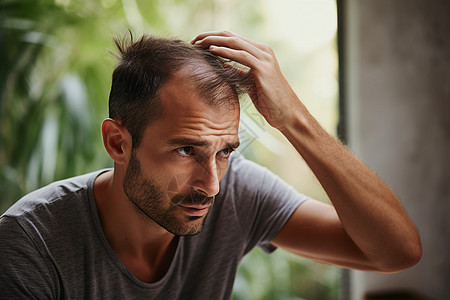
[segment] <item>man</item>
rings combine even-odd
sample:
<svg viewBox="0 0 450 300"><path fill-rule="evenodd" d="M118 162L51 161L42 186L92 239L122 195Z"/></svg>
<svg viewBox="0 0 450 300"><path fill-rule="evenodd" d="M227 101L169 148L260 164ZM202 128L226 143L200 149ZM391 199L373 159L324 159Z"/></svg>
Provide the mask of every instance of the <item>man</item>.
<svg viewBox="0 0 450 300"><path fill-rule="evenodd" d="M420 236L397 199L381 180L353 156L337 141L323 130L297 97L284 78L270 47L225 31L200 34L188 45L178 41L145 37L137 41L117 43L120 61L114 72L110 98L110 118L103 122L102 131L105 148L114 161L114 169L100 171L56 183L27 195L5 213L0 221L1 296L44 299L76 298L91 299L230 299L235 274L241 258L257 245L269 252L279 247L298 255L318 261L367 271L398 272L414 265L421 257ZM332 206L310 199L296 192L267 170L231 152L238 147L239 93L249 92L254 104L270 125L281 131L313 170L332 201ZM249 68L237 68L232 60Z"/></svg>

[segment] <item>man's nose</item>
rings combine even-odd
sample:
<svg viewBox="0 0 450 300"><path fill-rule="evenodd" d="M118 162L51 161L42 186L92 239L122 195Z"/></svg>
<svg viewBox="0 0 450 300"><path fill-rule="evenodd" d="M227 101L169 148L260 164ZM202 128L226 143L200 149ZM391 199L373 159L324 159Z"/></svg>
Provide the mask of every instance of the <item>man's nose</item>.
<svg viewBox="0 0 450 300"><path fill-rule="evenodd" d="M193 174L193 179L191 183L193 189L198 192L207 196L210 197L217 195L220 189L219 184L219 178L218 171L215 159L210 159L206 160L202 160L201 162L197 162L197 165L195 169L195 174Z"/></svg>

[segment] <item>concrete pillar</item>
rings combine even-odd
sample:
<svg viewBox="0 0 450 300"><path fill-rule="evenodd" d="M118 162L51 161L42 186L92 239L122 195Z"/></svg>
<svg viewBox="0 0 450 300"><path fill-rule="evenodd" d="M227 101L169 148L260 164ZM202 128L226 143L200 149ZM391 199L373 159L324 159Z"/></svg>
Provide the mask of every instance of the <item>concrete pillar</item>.
<svg viewBox="0 0 450 300"><path fill-rule="evenodd" d="M362 299L366 293L396 290L409 290L420 294L428 299L448 299L450 279L450 0L345 0L344 5L344 86L346 98L348 138L351 149L383 178L401 199L407 211L419 229L423 244L423 258L416 267L401 273L389 275L358 272L351 272L351 289L352 299Z"/></svg>

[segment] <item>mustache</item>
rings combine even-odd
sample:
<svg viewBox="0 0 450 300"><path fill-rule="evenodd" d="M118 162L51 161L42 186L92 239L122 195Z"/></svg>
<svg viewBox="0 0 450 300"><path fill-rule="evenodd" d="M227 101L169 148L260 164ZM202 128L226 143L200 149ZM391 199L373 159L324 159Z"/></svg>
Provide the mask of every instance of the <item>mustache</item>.
<svg viewBox="0 0 450 300"><path fill-rule="evenodd" d="M215 196L211 197L206 196L197 192L191 191L193 192L191 192L187 194L178 194L174 196L171 200L172 204L177 205L184 205L182 206L191 205L200 205L204 206L209 205L213 205L215 200Z"/></svg>

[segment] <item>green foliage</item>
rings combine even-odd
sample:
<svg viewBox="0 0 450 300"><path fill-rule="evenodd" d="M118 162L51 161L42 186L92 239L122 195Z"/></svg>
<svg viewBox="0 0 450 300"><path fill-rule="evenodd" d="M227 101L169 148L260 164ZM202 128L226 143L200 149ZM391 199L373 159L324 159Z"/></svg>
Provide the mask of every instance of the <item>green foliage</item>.
<svg viewBox="0 0 450 300"><path fill-rule="evenodd" d="M334 268L305 259L294 256L282 250L278 250L269 256L258 248L243 259L235 283L233 298L235 300L241 299L252 300L273 300L271 299L287 300L312 299L317 300L321 299L326 300L337 299L338 291L339 275Z"/></svg>
<svg viewBox="0 0 450 300"><path fill-rule="evenodd" d="M107 159L100 159L104 154L101 145L99 122L105 115L109 83L109 76L104 76L111 71L111 62L104 59L105 47L111 41L100 32L107 24L102 17L109 14L108 22L112 22L113 8L105 10L95 2L86 1L78 2L56 2L48 0L34 1L25 0L17 1L8 1L0 2L0 43L5 46L1 47L0 58L2 69L0 73L0 189L2 193L0 211L3 211L22 195L56 179L67 177L108 165ZM116 8L114 12L120 14L120 10Z"/></svg>

